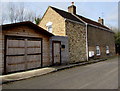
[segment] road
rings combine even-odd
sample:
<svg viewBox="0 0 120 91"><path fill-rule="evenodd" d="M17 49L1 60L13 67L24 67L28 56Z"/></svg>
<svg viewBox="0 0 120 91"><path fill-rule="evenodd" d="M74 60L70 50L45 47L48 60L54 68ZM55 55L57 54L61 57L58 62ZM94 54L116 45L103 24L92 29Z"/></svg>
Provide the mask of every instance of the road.
<svg viewBox="0 0 120 91"><path fill-rule="evenodd" d="M63 70L56 72L41 76L28 79L14 82L8 83L3 85L3 89L117 89L118 87L118 57L101 62L96 63L83 66L79 66L72 68Z"/></svg>

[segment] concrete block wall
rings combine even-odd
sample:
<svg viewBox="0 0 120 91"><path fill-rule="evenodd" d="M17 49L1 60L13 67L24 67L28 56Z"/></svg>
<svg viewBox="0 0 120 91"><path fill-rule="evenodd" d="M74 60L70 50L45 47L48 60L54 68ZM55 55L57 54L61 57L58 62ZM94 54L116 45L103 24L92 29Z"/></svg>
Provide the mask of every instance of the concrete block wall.
<svg viewBox="0 0 120 91"><path fill-rule="evenodd" d="M65 46L64 50L62 47L61 50L61 58L62 64L67 63L69 63L69 55L68 51L69 53L68 48L69 50L68 41L68 37L66 36L53 36L52 38L51 36L50 43L50 60L52 64L52 41L61 41L61 45L65 45Z"/></svg>

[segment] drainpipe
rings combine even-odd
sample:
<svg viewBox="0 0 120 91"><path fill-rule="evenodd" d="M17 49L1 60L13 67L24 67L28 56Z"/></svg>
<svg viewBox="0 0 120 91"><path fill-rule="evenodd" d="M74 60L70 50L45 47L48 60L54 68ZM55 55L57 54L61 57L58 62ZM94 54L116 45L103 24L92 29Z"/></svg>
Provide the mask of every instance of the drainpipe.
<svg viewBox="0 0 120 91"><path fill-rule="evenodd" d="M88 24L86 22L86 50L87 62L89 58L88 53Z"/></svg>

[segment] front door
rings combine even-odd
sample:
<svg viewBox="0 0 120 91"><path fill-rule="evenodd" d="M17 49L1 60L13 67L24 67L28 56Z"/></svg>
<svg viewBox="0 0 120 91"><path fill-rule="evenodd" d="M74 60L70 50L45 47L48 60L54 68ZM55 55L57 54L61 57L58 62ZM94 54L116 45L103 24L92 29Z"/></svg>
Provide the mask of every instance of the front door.
<svg viewBox="0 0 120 91"><path fill-rule="evenodd" d="M61 64L61 42L57 41L53 41L53 64L55 65L58 64L56 65Z"/></svg>

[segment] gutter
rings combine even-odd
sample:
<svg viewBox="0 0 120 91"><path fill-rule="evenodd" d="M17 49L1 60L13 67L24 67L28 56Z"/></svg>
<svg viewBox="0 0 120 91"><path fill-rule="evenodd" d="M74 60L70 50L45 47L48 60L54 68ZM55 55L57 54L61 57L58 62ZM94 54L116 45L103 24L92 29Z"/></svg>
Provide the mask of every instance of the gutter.
<svg viewBox="0 0 120 91"><path fill-rule="evenodd" d="M88 24L94 27L102 29L104 31L110 32L113 33L115 32L108 30L110 29L103 28L92 24Z"/></svg>
<svg viewBox="0 0 120 91"><path fill-rule="evenodd" d="M83 25L86 25L84 23L78 22L70 19L64 18L64 21L68 20L68 21L76 23Z"/></svg>
<svg viewBox="0 0 120 91"><path fill-rule="evenodd" d="M103 30L105 30L109 32L113 33L115 32L111 31L108 29L98 26L91 24L87 23L88 26L88 24L94 27L99 28ZM82 19L77 16L73 14L71 15L73 15L77 18L81 20L82 22L86 24L86 22L82 20Z"/></svg>
<svg viewBox="0 0 120 91"><path fill-rule="evenodd" d="M88 23L84 23L86 24L86 52L87 62L89 58L88 55L89 50L88 49Z"/></svg>

